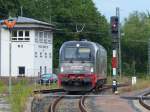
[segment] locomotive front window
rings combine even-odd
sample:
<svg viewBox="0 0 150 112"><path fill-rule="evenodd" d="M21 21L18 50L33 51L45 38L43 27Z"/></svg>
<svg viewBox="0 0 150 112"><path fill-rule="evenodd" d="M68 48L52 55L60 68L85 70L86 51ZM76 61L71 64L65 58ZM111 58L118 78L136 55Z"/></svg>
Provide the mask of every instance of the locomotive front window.
<svg viewBox="0 0 150 112"><path fill-rule="evenodd" d="M78 51L78 58L90 59L91 55L91 53L90 48L79 48Z"/></svg>
<svg viewBox="0 0 150 112"><path fill-rule="evenodd" d="M80 48L74 47L69 47L65 48L65 59L81 60L83 59L88 60L91 58L91 52L90 48L78 47Z"/></svg>
<svg viewBox="0 0 150 112"><path fill-rule="evenodd" d="M67 48L65 48L65 58L68 59L75 59L76 58L76 54L77 48L69 47Z"/></svg>

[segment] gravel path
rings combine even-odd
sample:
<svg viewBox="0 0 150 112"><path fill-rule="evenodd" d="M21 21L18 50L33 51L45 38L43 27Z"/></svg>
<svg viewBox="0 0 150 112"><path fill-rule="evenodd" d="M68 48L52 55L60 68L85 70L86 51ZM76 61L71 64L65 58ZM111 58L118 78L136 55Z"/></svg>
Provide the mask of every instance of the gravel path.
<svg viewBox="0 0 150 112"><path fill-rule="evenodd" d="M3 97L0 97L0 112L11 112L11 107L7 100Z"/></svg>
<svg viewBox="0 0 150 112"><path fill-rule="evenodd" d="M50 106L50 102L52 102L53 97L51 96L42 96L41 99L38 95L38 99L36 96L33 100L31 106L31 112L45 112L48 108L49 104Z"/></svg>
<svg viewBox="0 0 150 112"><path fill-rule="evenodd" d="M79 99L77 98L63 98L58 104L56 107L57 111L55 112L80 112L78 103L79 101Z"/></svg>
<svg viewBox="0 0 150 112"><path fill-rule="evenodd" d="M121 99L120 96L116 95L112 95L112 94L110 95L105 95L91 96L86 99L85 104L88 108L89 112L138 112L140 111L136 111L127 100Z"/></svg>

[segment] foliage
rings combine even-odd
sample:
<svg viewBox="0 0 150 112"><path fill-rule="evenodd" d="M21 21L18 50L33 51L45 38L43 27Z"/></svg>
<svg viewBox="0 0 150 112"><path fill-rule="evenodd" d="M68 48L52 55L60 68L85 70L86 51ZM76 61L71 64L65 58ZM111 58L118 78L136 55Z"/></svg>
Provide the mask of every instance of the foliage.
<svg viewBox="0 0 150 112"><path fill-rule="evenodd" d="M110 50L111 41L109 41L109 33L108 31L109 25L106 20L105 17L100 14L95 7L95 6L92 0L10 0L6 1L2 0L2 4L6 4L7 8L6 6L5 8L7 12L5 15L8 15L8 13L12 16L16 15L20 15L21 11L20 11L22 6L23 8L23 16L32 18L48 22L53 24L56 25L56 31L54 34L54 58L54 68L58 68L58 57L59 49L62 44L64 41L73 40L78 40L81 38L85 38L89 40L97 42L103 45L108 50ZM80 31L85 23L85 26L82 33L76 33L76 25ZM15 12L14 10L10 10L8 7L9 7L9 1L10 3L12 8L11 9L15 9Z"/></svg>
<svg viewBox="0 0 150 112"><path fill-rule="evenodd" d="M150 87L150 82L149 84L150 80L150 79L141 78L137 78L137 83L135 85L131 85L120 89L119 92L121 93L135 91L141 91L139 90L143 91L143 89L148 88Z"/></svg>
<svg viewBox="0 0 150 112"><path fill-rule="evenodd" d="M0 80L0 94L2 94L6 92L7 90L7 86L4 82Z"/></svg>
<svg viewBox="0 0 150 112"><path fill-rule="evenodd" d="M140 13L136 11L131 14L130 15L125 21L123 28L123 33L124 31L125 35L122 39L122 51L123 67L126 73L133 74L135 72L140 72L138 73L145 72L146 74L147 68L147 59L148 59L147 55L148 41L150 33L150 20L148 15L144 13ZM134 67L135 69L137 71L134 71Z"/></svg>

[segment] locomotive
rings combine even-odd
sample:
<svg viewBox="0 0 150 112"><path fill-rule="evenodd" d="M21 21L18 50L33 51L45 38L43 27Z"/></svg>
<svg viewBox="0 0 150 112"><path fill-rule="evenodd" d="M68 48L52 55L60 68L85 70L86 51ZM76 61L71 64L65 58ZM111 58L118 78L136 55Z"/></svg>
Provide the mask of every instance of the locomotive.
<svg viewBox="0 0 150 112"><path fill-rule="evenodd" d="M101 86L105 83L106 83L107 67L107 53L104 47L96 43L90 41L84 40L82 41L70 41L64 42L60 49L59 54L59 69L60 71L58 77L58 83L60 87L67 91L89 91L93 89L94 88Z"/></svg>

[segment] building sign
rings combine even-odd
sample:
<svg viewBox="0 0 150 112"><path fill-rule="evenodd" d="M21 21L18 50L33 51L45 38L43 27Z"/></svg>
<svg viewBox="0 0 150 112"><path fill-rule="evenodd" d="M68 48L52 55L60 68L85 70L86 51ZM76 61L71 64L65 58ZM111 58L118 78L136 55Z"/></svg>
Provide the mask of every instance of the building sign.
<svg viewBox="0 0 150 112"><path fill-rule="evenodd" d="M48 46L44 45L39 45L38 48L41 48L48 49Z"/></svg>

